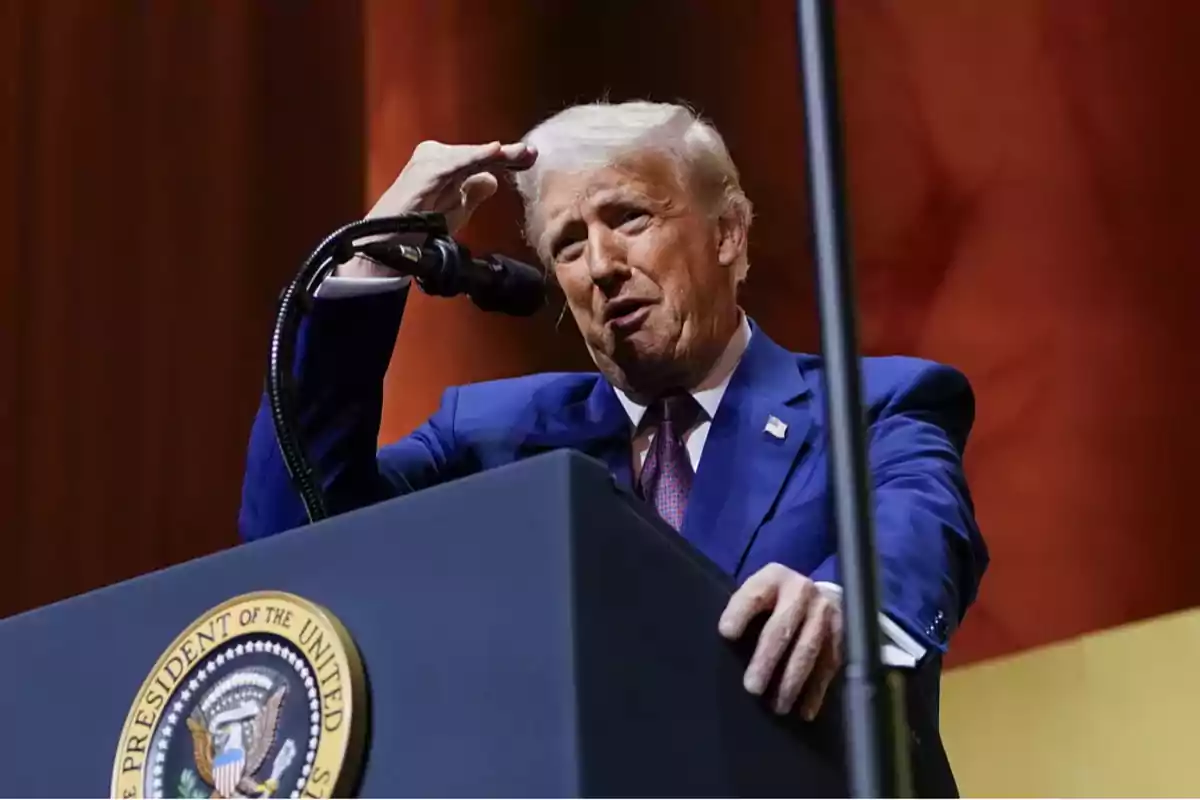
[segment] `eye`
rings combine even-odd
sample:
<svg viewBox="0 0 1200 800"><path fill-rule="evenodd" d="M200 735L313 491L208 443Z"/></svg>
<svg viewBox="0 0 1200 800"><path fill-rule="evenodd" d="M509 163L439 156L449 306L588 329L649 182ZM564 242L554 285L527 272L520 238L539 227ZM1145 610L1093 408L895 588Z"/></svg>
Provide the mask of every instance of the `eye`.
<svg viewBox="0 0 1200 800"><path fill-rule="evenodd" d="M620 215L620 227L627 229L636 228L648 222L650 215L645 209L634 207L628 207L623 209Z"/></svg>
<svg viewBox="0 0 1200 800"><path fill-rule="evenodd" d="M556 263L563 263L573 261L581 256L585 244L581 241L564 240L556 244L554 249L553 256Z"/></svg>

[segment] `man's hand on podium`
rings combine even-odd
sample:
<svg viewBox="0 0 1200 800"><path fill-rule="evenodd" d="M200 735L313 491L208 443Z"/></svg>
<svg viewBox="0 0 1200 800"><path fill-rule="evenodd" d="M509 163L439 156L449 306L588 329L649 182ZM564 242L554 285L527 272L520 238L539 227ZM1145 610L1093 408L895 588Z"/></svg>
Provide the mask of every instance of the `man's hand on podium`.
<svg viewBox="0 0 1200 800"><path fill-rule="evenodd" d="M778 714L788 714L800 699L799 710L803 718L812 721L819 711L829 686L842 664L842 615L840 605L823 594L812 580L785 566L773 562L749 577L733 594L719 622L719 632L728 639L737 640L744 634L753 619L763 613L771 613L760 633L754 652L744 676L744 686L751 694L762 695L770 685L776 686L773 707Z"/></svg>

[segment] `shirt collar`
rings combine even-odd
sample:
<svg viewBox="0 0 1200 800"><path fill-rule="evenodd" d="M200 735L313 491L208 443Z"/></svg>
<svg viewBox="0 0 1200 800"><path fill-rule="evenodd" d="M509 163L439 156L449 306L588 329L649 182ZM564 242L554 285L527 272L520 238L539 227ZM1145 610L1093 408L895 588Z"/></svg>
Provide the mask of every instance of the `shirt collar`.
<svg viewBox="0 0 1200 800"><path fill-rule="evenodd" d="M714 418L734 372L749 344L753 331L744 312L738 327L723 353L705 379L696 387L689 391L710 420ZM634 401L625 392L613 386L616 395L635 429L640 423L648 407Z"/></svg>

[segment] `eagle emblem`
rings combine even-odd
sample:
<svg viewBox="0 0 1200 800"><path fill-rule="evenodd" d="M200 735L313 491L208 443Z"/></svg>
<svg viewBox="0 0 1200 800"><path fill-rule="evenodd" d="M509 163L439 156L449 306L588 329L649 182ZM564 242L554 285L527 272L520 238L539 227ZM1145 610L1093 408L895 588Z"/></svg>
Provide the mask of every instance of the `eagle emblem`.
<svg viewBox="0 0 1200 800"><path fill-rule="evenodd" d="M287 697L288 685L279 673L265 667L251 667L228 675L208 691L185 720L192 737L194 762L199 776L212 790L212 798L271 797L277 791L281 777L296 757L296 743L289 738L278 750L265 781L259 774L276 742L281 709Z"/></svg>
<svg viewBox="0 0 1200 800"><path fill-rule="evenodd" d="M188 800L271 797L352 796L360 776L366 732L367 686L360 657L347 631L327 609L287 592L265 591L241 594L204 612L162 653L142 685L127 716L113 766L110 797L181 798Z"/></svg>

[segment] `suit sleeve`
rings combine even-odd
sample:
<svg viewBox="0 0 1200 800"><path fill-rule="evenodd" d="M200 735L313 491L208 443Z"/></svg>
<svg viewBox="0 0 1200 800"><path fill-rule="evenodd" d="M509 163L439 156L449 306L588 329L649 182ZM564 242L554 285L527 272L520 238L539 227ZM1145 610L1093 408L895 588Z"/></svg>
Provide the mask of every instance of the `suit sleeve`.
<svg viewBox="0 0 1200 800"><path fill-rule="evenodd" d="M408 438L377 454L384 382L407 297L407 290L334 299L318 299L302 324L297 345L295 370L300 433L307 455L323 485L331 514L343 513L435 482L450 453L453 391L438 412ZM239 533L244 540L254 540L308 523L300 497L291 484L279 448L267 398L264 393L251 431L239 519Z"/></svg>
<svg viewBox="0 0 1200 800"><path fill-rule="evenodd" d="M868 431L869 460L872 476L882 610L927 648L945 653L949 639L975 598L979 582L988 562L988 552L974 518L974 511L961 460L974 417L974 396L965 376L953 369L937 365L925 365L904 385L883 400ZM816 581L841 582L837 555L825 561L811 576Z"/></svg>

